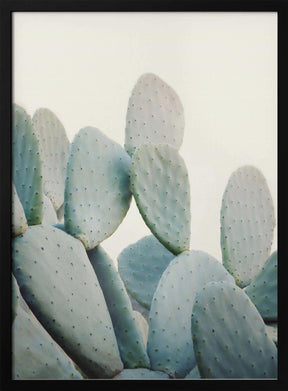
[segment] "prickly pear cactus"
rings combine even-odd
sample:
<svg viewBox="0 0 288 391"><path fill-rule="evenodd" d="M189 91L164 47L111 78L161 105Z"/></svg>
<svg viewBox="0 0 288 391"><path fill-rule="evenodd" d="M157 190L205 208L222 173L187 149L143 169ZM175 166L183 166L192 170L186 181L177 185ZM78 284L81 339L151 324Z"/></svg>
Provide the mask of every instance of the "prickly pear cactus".
<svg viewBox="0 0 288 391"><path fill-rule="evenodd" d="M277 349L271 338L267 335L266 328L261 316L249 298L238 286L226 282L208 283L198 294L193 308L192 327L191 325L196 360L201 376L207 378L240 378L244 379L265 378L277 378Z"/></svg>
<svg viewBox="0 0 288 391"><path fill-rule="evenodd" d="M24 233L28 227L28 226L23 207L20 201L15 187L13 183L12 186L12 236L16 236L20 235Z"/></svg>
<svg viewBox="0 0 288 391"><path fill-rule="evenodd" d="M13 156L12 173L12 179L14 184L20 201L23 207L28 224L29 225L41 224L42 220L42 207L43 203L42 190L42 179L41 164L38 141L33 128L30 117L23 108L15 104L13 105L12 126L12 152Z"/></svg>
<svg viewBox="0 0 288 391"><path fill-rule="evenodd" d="M246 294L248 295L258 310L265 321L277 321L278 309L278 302L277 297L278 293L277 286L277 252L275 251L268 259L260 272L249 285L245 289Z"/></svg>
<svg viewBox="0 0 288 391"><path fill-rule="evenodd" d="M107 378L115 376L123 368L111 320L101 288L81 242L62 231L50 225L39 225L29 227L25 234L14 239L13 246L13 271L25 300L38 319L49 333L55 340L88 377L100 377Z"/></svg>
<svg viewBox="0 0 288 391"><path fill-rule="evenodd" d="M129 181L130 157L121 146L104 135L100 130L91 127L87 127L80 130L75 137L70 148L65 186L65 199L64 208L65 230L73 236L81 240L87 250L91 250L105 239L112 235L124 218L129 208L131 200L131 193L129 187Z"/></svg>
<svg viewBox="0 0 288 391"><path fill-rule="evenodd" d="M65 175L68 156L68 152L70 143L67 137L66 132L62 124L54 113L50 110L46 108L39 108L34 114L32 120L32 124L39 142L39 149L42 165L43 187L44 193L48 196L56 211L60 208L64 201L64 191Z"/></svg>
<svg viewBox="0 0 288 391"><path fill-rule="evenodd" d="M233 283L233 278L217 260L205 252L199 251L186 251L174 258L164 272L159 282L153 298L150 313L150 319L148 335L147 349L151 364L151 369L164 371L173 377L185 377L196 364L193 348L193 343L191 333L191 318L193 305L197 292L201 289L203 285L210 281L226 280Z"/></svg>
<svg viewBox="0 0 288 391"><path fill-rule="evenodd" d="M237 283L240 287L244 287L250 284L251 282L261 270L270 253L273 237L275 222L274 208L270 192L265 179L261 172L256 168L252 166L243 166L236 170L230 177L223 196L221 211L221 244L223 260L223 264L234 277Z"/></svg>
<svg viewBox="0 0 288 391"><path fill-rule="evenodd" d="M132 296L142 305L148 309L150 309L152 298L160 278L162 274L170 262L175 256L160 243L157 238L152 235L143 238L123 250L118 257L118 269L124 283L128 292Z"/></svg>
<svg viewBox="0 0 288 391"><path fill-rule="evenodd" d="M113 324L121 357L125 368L145 367L149 368L150 364L142 336L134 315L130 300L123 283L113 261L101 246L97 246L96 248L87 252L89 258L101 286L110 314Z"/></svg>
<svg viewBox="0 0 288 391"><path fill-rule="evenodd" d="M139 146L146 143L161 144L169 144L179 149L183 141L185 121L184 120L184 112L182 104L176 92L165 82L155 75L150 73L146 73L139 78L133 90L129 101L126 118L125 143L125 149L131 156Z"/></svg>
<svg viewBox="0 0 288 391"><path fill-rule="evenodd" d="M131 189L140 212L145 222L157 239L172 253L177 254L189 249L190 239L190 187L187 169L183 159L175 148L168 145L157 145L147 144L139 147L133 156L132 160L130 173L131 177Z"/></svg>
<svg viewBox="0 0 288 391"><path fill-rule="evenodd" d="M146 350L147 345L148 333L148 324L144 316L139 312L135 310L133 310L133 314L136 322L137 324L142 337L142 339Z"/></svg>
<svg viewBox="0 0 288 391"><path fill-rule="evenodd" d="M57 213L56 212L54 208L52 203L48 197L44 194L43 197L43 213L42 224L48 224L53 225L58 223Z"/></svg>
<svg viewBox="0 0 288 391"><path fill-rule="evenodd" d="M84 378L75 367L74 364L55 341L51 337L45 329L41 325L31 312L29 314L19 305L17 308L17 313L12 330L12 379L17 380L79 380Z"/></svg>
<svg viewBox="0 0 288 391"><path fill-rule="evenodd" d="M19 299L20 293L18 285L16 280L13 274L12 275L12 279L11 283L12 287L12 322L13 322L16 316L19 303Z"/></svg>

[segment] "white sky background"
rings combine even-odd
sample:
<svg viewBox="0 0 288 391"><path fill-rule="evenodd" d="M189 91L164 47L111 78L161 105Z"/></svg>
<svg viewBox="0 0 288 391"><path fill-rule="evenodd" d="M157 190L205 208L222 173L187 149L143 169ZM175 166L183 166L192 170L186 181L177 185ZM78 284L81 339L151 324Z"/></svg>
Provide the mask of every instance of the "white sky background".
<svg viewBox="0 0 288 391"><path fill-rule="evenodd" d="M13 14L13 101L20 105L32 116L38 107L47 107L55 113L63 124L71 141L80 128L87 126L95 126L124 147L125 123L128 100L132 89L141 74L152 71L174 88L183 103L186 123L184 141L180 150L189 171L191 191L191 249L206 251L221 261L220 234L220 212L222 196L229 177L233 171L242 165L251 164L259 168L267 179L274 203L277 209L277 13L60 13L17 13ZM102 244L114 260L125 247L150 233L133 202L126 217L115 233ZM277 248L276 230L273 249Z"/></svg>

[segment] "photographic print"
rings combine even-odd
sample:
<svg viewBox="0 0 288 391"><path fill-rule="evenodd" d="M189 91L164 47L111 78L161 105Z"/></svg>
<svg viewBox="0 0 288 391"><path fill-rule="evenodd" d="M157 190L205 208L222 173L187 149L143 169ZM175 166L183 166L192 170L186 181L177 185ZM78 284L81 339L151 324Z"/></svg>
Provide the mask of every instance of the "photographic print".
<svg viewBox="0 0 288 391"><path fill-rule="evenodd" d="M90 379L133 380L278 379L277 230L277 38L278 12L18 12L12 12L12 285L13 289L12 358L12 380L86 380Z"/></svg>

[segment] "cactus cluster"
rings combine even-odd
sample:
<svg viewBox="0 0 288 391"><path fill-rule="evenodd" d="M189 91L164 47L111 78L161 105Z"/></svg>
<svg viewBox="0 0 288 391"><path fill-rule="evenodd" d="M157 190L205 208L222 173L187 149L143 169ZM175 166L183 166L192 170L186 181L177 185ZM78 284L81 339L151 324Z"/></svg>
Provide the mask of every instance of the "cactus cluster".
<svg viewBox="0 0 288 391"><path fill-rule="evenodd" d="M233 172L224 191L220 215L220 241L223 259L217 260L206 252L190 248L190 187L187 169L179 150L183 139L184 125L184 108L176 92L156 75L144 74L137 81L128 103L124 148L94 127L81 128L70 144L63 126L55 114L45 108L38 109L32 119L26 111L17 105L13 106L12 234L13 238L12 283L13 379L115 379L183 379L228 378L236 379L277 378L277 251L271 254L275 218L272 200L265 178L257 168L247 165ZM129 210L132 196L151 234L123 249L116 261L111 258L100 244L115 232Z"/></svg>

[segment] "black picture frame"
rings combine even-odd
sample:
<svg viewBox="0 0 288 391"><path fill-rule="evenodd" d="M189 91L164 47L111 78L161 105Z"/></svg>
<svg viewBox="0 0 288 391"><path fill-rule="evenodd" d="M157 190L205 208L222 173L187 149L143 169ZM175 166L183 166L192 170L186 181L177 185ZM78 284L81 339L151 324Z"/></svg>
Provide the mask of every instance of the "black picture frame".
<svg viewBox="0 0 288 391"><path fill-rule="evenodd" d="M0 321L1 335L1 359L0 363L1 377L1 390L58 390L67 389L71 390L123 388L134 388L139 381L126 381L116 382L105 380L94 380L82 382L76 381L11 381L11 283L10 279L11 271L11 124L12 72L12 12L19 12L101 12L105 11L130 12L267 12L277 12L278 16L278 212L278 217L279 289L279 373L278 380L256 380L226 381L203 380L199 381L187 380L156 381L148 380L140 386L155 386L159 388L206 390L214 389L229 390L288 390L288 385L285 354L288 347L287 340L287 325L285 310L287 306L285 291L287 271L285 246L281 242L281 238L285 237L286 227L285 220L288 216L286 208L287 196L286 175L286 158L281 149L285 144L285 129L288 129L286 116L287 108L286 96L288 90L287 80L288 66L287 62L288 42L288 0L261 0L257 1L235 0L218 1L208 0L189 1L185 0L167 1L156 0L152 1L73 0L1 0L1 79L0 124L1 134L0 151L1 171L0 175L1 181L1 271L0 275L1 313Z"/></svg>

